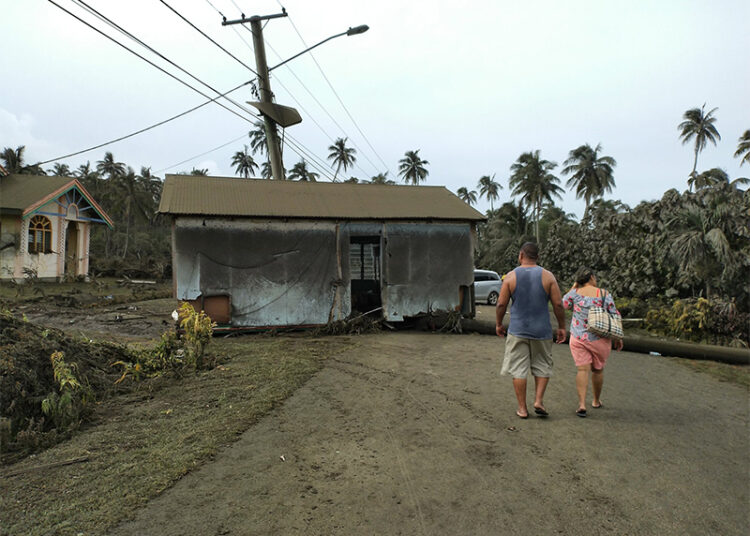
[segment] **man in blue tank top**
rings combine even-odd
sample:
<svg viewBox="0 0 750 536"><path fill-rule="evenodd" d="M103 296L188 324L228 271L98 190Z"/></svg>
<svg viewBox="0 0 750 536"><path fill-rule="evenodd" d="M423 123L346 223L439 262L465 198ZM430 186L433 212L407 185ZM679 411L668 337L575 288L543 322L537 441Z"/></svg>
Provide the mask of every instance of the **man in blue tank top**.
<svg viewBox="0 0 750 536"><path fill-rule="evenodd" d="M546 387L552 372L553 364L551 354L553 335L548 306L548 302L552 303L558 327L554 334L555 342L559 344L566 341L565 319L560 289L554 275L536 264L540 253L536 244L528 242L523 245L519 254L519 267L508 273L504 279L496 309L496 332L499 337L507 337L501 375L512 375L514 389L518 403L517 416L523 419L528 417L526 397L527 376L530 370L535 380L534 412L541 417L548 416L543 400ZM502 323L508 304L511 299L510 322L507 332Z"/></svg>

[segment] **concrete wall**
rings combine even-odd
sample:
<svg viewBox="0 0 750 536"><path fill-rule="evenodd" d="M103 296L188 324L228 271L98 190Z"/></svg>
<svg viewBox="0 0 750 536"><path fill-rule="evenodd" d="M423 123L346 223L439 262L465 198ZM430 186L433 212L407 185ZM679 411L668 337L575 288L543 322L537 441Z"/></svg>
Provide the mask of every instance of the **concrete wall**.
<svg viewBox="0 0 750 536"><path fill-rule="evenodd" d="M339 223L327 221L263 221L244 219L194 218L178 217L173 224L173 260L176 298L183 300L219 295L231 296L231 326L280 326L319 325L351 315L351 282L349 262L349 245L352 237L379 237L381 256L381 293L384 317L390 320L398 320L437 310L455 310L462 305L461 285L469 289L473 282L473 238L470 224L410 222L394 223L373 222L357 223Z"/></svg>
<svg viewBox="0 0 750 536"><path fill-rule="evenodd" d="M12 216L0 216L0 247L13 243L14 245L0 250L0 279L9 279L13 277L17 269L16 263L19 244L21 240L21 222L20 217Z"/></svg>

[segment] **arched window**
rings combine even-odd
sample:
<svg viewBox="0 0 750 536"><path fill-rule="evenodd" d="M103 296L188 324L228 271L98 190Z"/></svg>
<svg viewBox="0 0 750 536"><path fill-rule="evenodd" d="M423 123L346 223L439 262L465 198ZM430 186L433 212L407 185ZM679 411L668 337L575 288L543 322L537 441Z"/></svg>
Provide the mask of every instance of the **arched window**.
<svg viewBox="0 0 750 536"><path fill-rule="evenodd" d="M50 220L43 216L34 216L29 222L28 245L28 249L29 253L49 253L53 250L51 248L52 238L52 226Z"/></svg>

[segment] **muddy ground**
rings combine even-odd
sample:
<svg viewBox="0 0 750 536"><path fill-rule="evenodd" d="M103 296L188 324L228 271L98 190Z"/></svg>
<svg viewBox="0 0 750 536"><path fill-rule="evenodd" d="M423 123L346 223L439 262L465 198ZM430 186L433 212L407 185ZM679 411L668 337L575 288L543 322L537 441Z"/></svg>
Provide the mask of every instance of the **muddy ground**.
<svg viewBox="0 0 750 536"><path fill-rule="evenodd" d="M361 336L358 346L329 359L321 372L208 463L187 475L110 533L116 535L199 535L502 534L747 534L750 529L749 512L748 389L684 367L671 359L624 352L614 355L607 367L602 407L585 419L576 417L575 372L567 346L555 346L555 374L546 397L550 418L517 419L510 379L498 375L504 342L492 336L434 334L419 332L388 332ZM33 321L98 338L125 341L156 337L170 325L173 299L86 309L78 307L26 305L17 311ZM479 317L492 321L492 309L481 307Z"/></svg>
<svg viewBox="0 0 750 536"><path fill-rule="evenodd" d="M72 335L82 335L97 339L104 339L114 342L136 341L157 338L165 331L174 327L174 322L170 314L178 307L178 300L168 298L153 300L107 304L105 300L100 300L96 306L84 306L74 301L67 305L63 298L41 300L9 306L15 316L23 316L31 322L44 326L61 329Z"/></svg>
<svg viewBox="0 0 750 536"><path fill-rule="evenodd" d="M545 398L550 418L517 419L510 379L498 375L504 343L497 337L400 332L362 336L362 345L329 359L323 370L212 461L188 475L111 533L115 535L244 535L257 534L302 535L401 534L406 535L589 534L747 534L749 529L748 390L683 367L669 359L625 352L614 355L607 367L602 409L589 411L588 419L576 417L575 372L567 346L555 346L555 374Z"/></svg>

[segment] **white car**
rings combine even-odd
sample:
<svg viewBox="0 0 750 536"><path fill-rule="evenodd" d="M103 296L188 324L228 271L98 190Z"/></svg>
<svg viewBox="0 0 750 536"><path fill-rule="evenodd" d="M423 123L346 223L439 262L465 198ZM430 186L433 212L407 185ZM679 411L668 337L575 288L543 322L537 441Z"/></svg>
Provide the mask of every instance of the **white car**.
<svg viewBox="0 0 750 536"><path fill-rule="evenodd" d="M490 305L496 306L502 284L502 280L497 272L486 270L474 270L475 301L480 302L485 302Z"/></svg>

